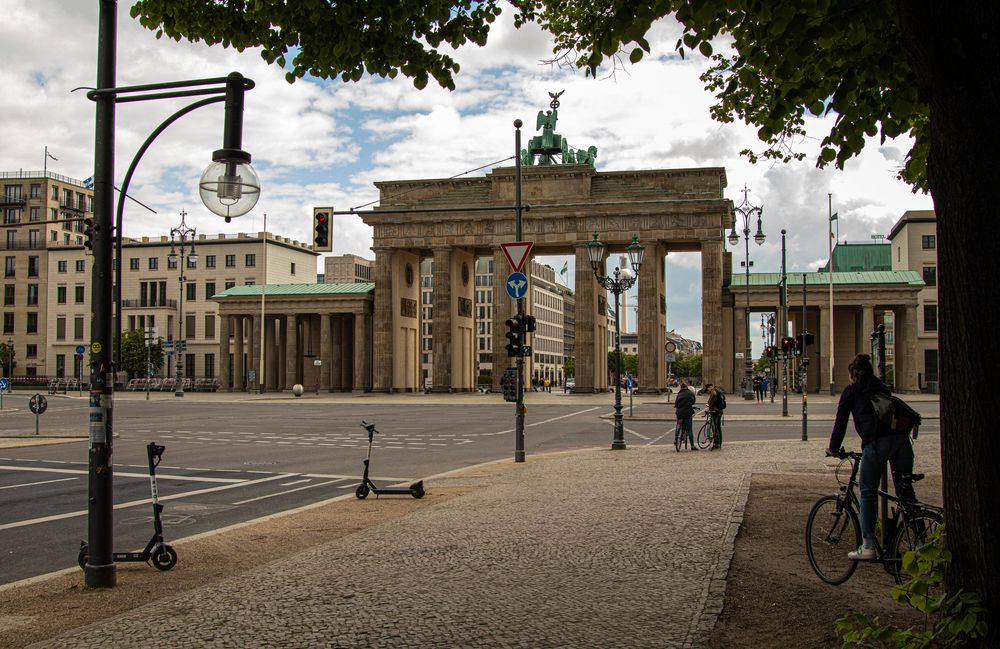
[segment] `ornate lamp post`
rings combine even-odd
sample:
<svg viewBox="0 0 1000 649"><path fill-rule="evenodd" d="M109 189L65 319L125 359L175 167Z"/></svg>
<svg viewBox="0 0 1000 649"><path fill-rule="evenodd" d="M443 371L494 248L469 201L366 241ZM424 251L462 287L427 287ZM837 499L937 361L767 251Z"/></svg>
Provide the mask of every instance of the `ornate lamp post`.
<svg viewBox="0 0 1000 649"><path fill-rule="evenodd" d="M733 210L744 219L742 232L745 244L745 259L743 263L745 270L746 297L745 316L745 336L746 346L744 360L744 373L741 389L744 399L753 399L752 376L753 361L750 334L750 292L749 277L751 264L749 257L750 224L755 216L757 223L757 231L752 239L760 246L765 240L765 236L762 231L762 207L750 205L747 195L749 191L745 186L743 191L744 197L743 202ZM736 229L736 219L734 219L732 229L728 236L728 240L731 246L736 246L740 239Z"/></svg>
<svg viewBox="0 0 1000 649"><path fill-rule="evenodd" d="M775 337L776 326L774 313L762 314L762 320L761 327L765 348L773 348ZM773 403L776 390L776 386L777 374L774 353L768 355L769 384L768 391L770 395L771 404Z"/></svg>
<svg viewBox="0 0 1000 649"><path fill-rule="evenodd" d="M644 249L638 242L637 235L633 235L632 241L626 248L631 268L615 268L612 276L608 277L601 274L604 269L604 257L607 246L598 240L598 234L595 230L593 239L588 245L588 256L597 281L604 288L613 293L615 302L615 379L614 429L612 448L616 450L625 449L622 415L621 388L622 360L620 342L620 296L635 284L642 261Z"/></svg>
<svg viewBox="0 0 1000 649"><path fill-rule="evenodd" d="M179 271L179 288L178 333L174 348L176 356L175 369L175 397L184 397L183 354L187 350L183 334L184 319L183 306L186 279L185 272L185 267L187 263L195 264L197 260L194 241L197 229L188 227L185 221L186 213L182 210L180 214L182 218L180 225L170 230L171 242L171 249L167 257L177 263ZM175 238L179 238L179 255L175 247ZM190 252L187 251L187 244L190 240Z"/></svg>

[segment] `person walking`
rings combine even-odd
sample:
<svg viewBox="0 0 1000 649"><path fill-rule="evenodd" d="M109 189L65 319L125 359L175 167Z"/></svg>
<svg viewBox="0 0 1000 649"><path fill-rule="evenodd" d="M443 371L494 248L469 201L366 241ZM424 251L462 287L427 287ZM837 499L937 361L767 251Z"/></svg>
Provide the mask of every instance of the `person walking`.
<svg viewBox="0 0 1000 649"><path fill-rule="evenodd" d="M713 450L721 448L722 438L722 428L721 423L722 413L726 407L725 396L722 390L710 382L706 386L709 397L707 404L708 413L713 431L713 443L710 449Z"/></svg>
<svg viewBox="0 0 1000 649"><path fill-rule="evenodd" d="M758 404L763 403L763 378L759 373L753 376L752 381L753 390Z"/></svg>
<svg viewBox="0 0 1000 649"><path fill-rule="evenodd" d="M693 424L694 406L696 401L696 397L693 391L687 386L686 382L681 381L678 393L674 400L675 413L678 424L682 427L682 435L686 435L685 445L690 447L693 452L697 450L693 433Z"/></svg>
<svg viewBox="0 0 1000 649"><path fill-rule="evenodd" d="M877 513L877 492L886 461L890 464L896 494L902 500L916 500L913 485L900 477L912 474L914 462L913 450L907 432L895 432L879 419L871 400L873 394L890 392L887 387L874 373L869 354L858 354L849 365L850 382L841 394L826 456L837 456L845 436L848 417L852 418L862 444L862 456L859 476L860 498L860 520L863 545L847 555L854 560L870 560L875 558L875 529Z"/></svg>

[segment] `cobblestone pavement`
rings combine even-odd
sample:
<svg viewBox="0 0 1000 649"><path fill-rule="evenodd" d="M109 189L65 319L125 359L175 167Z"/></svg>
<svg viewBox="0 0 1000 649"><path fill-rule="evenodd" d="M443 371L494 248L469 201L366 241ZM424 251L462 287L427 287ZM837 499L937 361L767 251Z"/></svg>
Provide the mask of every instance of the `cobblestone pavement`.
<svg viewBox="0 0 1000 649"><path fill-rule="evenodd" d="M524 464L503 463L427 481L429 491L437 485L476 485L468 494L228 579L56 638L38 647L455 647L701 647L721 611L727 572L748 492L751 472L825 471L837 463L822 456L825 440L730 443L720 451L677 452L671 447L632 447L625 451L595 450L531 458ZM922 440L920 471L939 471L929 440Z"/></svg>

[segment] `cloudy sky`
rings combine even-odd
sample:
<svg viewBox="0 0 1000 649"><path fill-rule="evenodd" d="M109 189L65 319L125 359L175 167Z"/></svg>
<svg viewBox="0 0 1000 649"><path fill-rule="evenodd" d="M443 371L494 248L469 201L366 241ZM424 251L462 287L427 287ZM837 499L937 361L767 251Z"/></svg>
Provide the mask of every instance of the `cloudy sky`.
<svg viewBox="0 0 1000 649"><path fill-rule="evenodd" d="M751 249L755 272L780 269L780 229L787 229L789 271L813 270L826 261L828 194L838 215L841 240L863 241L887 232L906 209L931 209L931 198L912 192L894 177L910 144L905 138L880 145L876 138L844 171L815 169L814 158L834 116L807 119L808 136L795 146L808 156L802 163L750 165L738 152L746 147L761 148L752 126L713 123L708 112L714 100L698 80L708 61L697 53L682 61L673 49L680 30L670 20L659 23L651 35L652 54L637 65L594 80L577 71L540 63L552 54L551 39L532 25L515 31L509 12L494 25L486 48L466 47L454 54L461 66L453 93L432 85L418 92L408 79L365 79L356 84L305 79L289 85L278 68L266 64L258 54L156 38L128 16L129 1L119 6L118 86L219 76L235 70L257 81L246 99L244 148L251 152L263 186L260 202L251 213L226 225L202 206L195 186L214 149L221 148L222 107L205 107L178 121L157 139L138 168L129 193L157 211L155 215L129 203L125 219L125 236L165 235L185 209L188 223L205 234L259 231L266 212L269 231L308 242L313 205L332 205L339 209L363 205L378 197L372 182L380 180L448 177L507 157L513 148L513 119L523 119L527 138L537 110L548 108L548 91L562 91L558 130L572 142L598 146L598 171L722 166L728 171L727 197L740 204L744 185L750 189L751 202L763 206L765 245ZM97 2L78 0L6 0L0 31L0 113L6 138L0 153L0 171L41 170L46 145L58 161L48 160L49 170L81 180L93 174L94 107L77 88L96 84ZM668 255L668 326L691 338L701 339L699 255L690 253ZM185 103L162 101L120 105L117 114L116 178L119 182L138 147L159 123ZM338 217L334 224L334 254L353 253L371 258L371 232L357 217ZM565 258L541 258L559 271Z"/></svg>

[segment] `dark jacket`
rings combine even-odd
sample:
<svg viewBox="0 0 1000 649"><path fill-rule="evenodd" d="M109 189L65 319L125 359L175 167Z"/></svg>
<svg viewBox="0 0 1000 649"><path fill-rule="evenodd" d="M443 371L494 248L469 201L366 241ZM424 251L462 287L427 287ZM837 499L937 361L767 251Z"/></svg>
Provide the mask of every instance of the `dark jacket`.
<svg viewBox="0 0 1000 649"><path fill-rule="evenodd" d="M675 399L674 403L677 419L689 419L693 417L694 413L694 406L696 402L696 398L694 393L690 388L686 388L679 391Z"/></svg>
<svg viewBox="0 0 1000 649"><path fill-rule="evenodd" d="M719 406L721 399L720 395L722 390L716 386L716 391L714 394L710 393L709 398L707 402L707 408L709 412L715 413L720 412Z"/></svg>
<svg viewBox="0 0 1000 649"><path fill-rule="evenodd" d="M863 377L857 381L848 384L843 391L840 398L828 448L832 452L836 452L841 446L845 437L848 418L853 417L855 428L862 440L862 448L874 441L876 437L894 434L890 428L878 420L874 407L871 402L871 396L876 393L890 393L886 385L876 377Z"/></svg>

